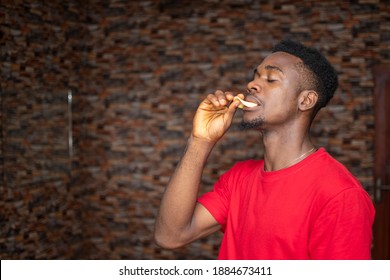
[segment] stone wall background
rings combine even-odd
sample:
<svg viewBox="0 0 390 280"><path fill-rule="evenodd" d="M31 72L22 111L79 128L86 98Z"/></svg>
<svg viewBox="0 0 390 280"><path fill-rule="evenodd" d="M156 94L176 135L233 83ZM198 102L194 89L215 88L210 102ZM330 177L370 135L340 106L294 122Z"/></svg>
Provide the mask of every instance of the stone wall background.
<svg viewBox="0 0 390 280"><path fill-rule="evenodd" d="M101 1L4 1L0 5L1 32L0 161L0 258L5 259L205 259L216 258L221 235L216 234L176 251L162 250L152 243L152 235L154 220L163 190L185 147L195 109L205 95L218 89L243 91L255 68L269 52L272 45L285 38L291 38L321 49L339 72L340 86L330 105L318 116L313 128L313 137L318 145L324 147L352 171L368 190L372 184L374 121L372 95L373 87L372 66L381 63L390 63L390 5L384 1L259 1L252 0L208 1L117 1L113 0ZM217 178L238 160L261 157L263 151L257 135L252 132L241 133L234 125L214 150L203 173L202 192L209 190ZM72 114L73 154L69 155L68 138L69 119L67 93L73 92ZM239 122L240 112L234 122Z"/></svg>

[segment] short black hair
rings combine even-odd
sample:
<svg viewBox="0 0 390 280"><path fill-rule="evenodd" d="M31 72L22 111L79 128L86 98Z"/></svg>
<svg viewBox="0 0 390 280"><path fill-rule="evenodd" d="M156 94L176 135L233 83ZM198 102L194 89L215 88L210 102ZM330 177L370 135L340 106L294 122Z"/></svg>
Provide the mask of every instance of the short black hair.
<svg viewBox="0 0 390 280"><path fill-rule="evenodd" d="M305 46L303 44L289 40L284 40L274 46L272 52L285 52L295 56L301 59L305 68L308 70L312 77L308 78L310 85L319 95L317 103L315 107L314 114L316 114L321 108L326 106L333 96L338 86L338 79L336 71L326 58L325 56L320 53L317 49Z"/></svg>

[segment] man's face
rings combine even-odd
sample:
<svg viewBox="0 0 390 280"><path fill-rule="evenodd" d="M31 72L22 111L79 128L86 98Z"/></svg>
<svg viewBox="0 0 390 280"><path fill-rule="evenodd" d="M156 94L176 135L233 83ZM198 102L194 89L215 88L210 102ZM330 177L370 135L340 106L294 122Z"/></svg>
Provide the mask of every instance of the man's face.
<svg viewBox="0 0 390 280"><path fill-rule="evenodd" d="M295 56L282 52L277 52L268 56L255 70L253 80L247 84L247 88L249 93L246 98L247 101L258 103L260 106L249 108L244 108L244 113L241 128L252 128L262 130L266 130L286 125L293 120L298 110L298 91L301 79L297 64L302 61Z"/></svg>

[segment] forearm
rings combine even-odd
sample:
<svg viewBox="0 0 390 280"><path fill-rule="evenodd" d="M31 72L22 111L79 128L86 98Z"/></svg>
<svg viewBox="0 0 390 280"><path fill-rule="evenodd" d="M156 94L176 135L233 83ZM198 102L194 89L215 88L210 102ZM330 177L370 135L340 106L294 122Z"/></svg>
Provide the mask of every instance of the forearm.
<svg viewBox="0 0 390 280"><path fill-rule="evenodd" d="M234 97L232 93L217 90L214 94L209 94L205 100L200 104L194 117L193 124L192 135L189 140L184 155L174 173L163 196L155 227L155 241L163 247L170 248L174 248L180 246L218 230L219 224L206 209L196 205L203 168L212 149L219 139L221 139L230 126L232 122L234 114L239 104L239 101L229 103Z"/></svg>
<svg viewBox="0 0 390 280"><path fill-rule="evenodd" d="M170 181L163 196L158 216L156 220L155 237L158 243L170 242L169 239L175 242L181 242L181 239L191 238L191 225L198 195L201 178L204 166L209 155L215 143L198 139L194 137L190 137L187 144L186 150Z"/></svg>

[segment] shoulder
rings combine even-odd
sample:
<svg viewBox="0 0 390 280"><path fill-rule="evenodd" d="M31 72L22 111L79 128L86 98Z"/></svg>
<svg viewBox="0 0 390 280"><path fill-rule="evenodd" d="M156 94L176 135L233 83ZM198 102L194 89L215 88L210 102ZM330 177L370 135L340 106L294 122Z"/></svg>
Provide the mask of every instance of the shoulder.
<svg viewBox="0 0 390 280"><path fill-rule="evenodd" d="M263 160L255 160L251 159L249 160L237 162L233 165L233 167L228 170L225 174L232 175L232 174L248 176L252 173L255 173L263 166L264 162Z"/></svg>
<svg viewBox="0 0 390 280"><path fill-rule="evenodd" d="M310 164L311 175L307 174L307 182L313 185L315 197L317 202L324 207L345 205L345 203L356 204L362 203L366 205L371 203L371 200L367 192L358 180L344 165L329 154L324 149L318 158L319 159Z"/></svg>
<svg viewBox="0 0 390 280"><path fill-rule="evenodd" d="M235 163L233 167L233 168L246 169L256 168L262 165L263 164L263 160L259 160L249 159L250 160L240 161Z"/></svg>
<svg viewBox="0 0 390 280"><path fill-rule="evenodd" d="M224 187L232 188L232 186L236 186L240 185L247 180L253 176L258 176L259 172L263 165L263 160L247 160L245 161L241 161L237 162L228 170L223 174L222 174L217 182L217 185L226 186Z"/></svg>
<svg viewBox="0 0 390 280"><path fill-rule="evenodd" d="M320 185L325 184L327 189L332 189L336 192L348 189L353 188L361 189L362 187L360 183L357 179L341 162L337 160L327 152L323 148L317 160L311 165L312 172L318 177L317 181Z"/></svg>

